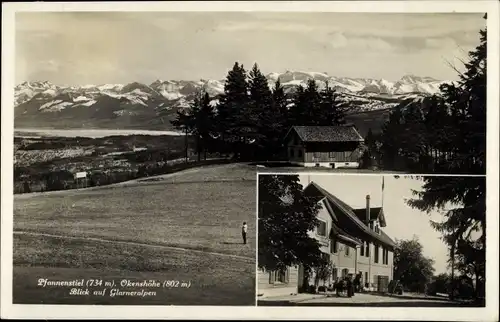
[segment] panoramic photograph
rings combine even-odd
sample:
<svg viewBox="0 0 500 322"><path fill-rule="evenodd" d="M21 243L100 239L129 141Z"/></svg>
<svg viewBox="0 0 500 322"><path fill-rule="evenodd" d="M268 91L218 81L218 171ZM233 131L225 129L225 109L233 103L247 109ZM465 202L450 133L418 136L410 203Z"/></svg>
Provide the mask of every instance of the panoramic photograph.
<svg viewBox="0 0 500 322"><path fill-rule="evenodd" d="M486 181L484 177L371 175L302 174L258 174L258 305L267 306L364 306L387 307L485 307L486 228Z"/></svg>
<svg viewBox="0 0 500 322"><path fill-rule="evenodd" d="M279 289L261 284L267 277L256 270L257 242L261 243L262 233L258 237L256 197L261 188L256 172L302 173L306 171L360 173L406 173L486 174L486 15L478 13L437 14L300 12L17 12L15 18L14 163L13 303L20 304L194 305L256 305L256 288ZM357 292L426 293L421 289L439 277L445 284L462 282L471 294L460 291L450 299L441 299L451 288L436 286L435 298L448 304L480 301L484 269L465 274L458 265L471 265L456 247L451 276L443 262L430 263L425 243L421 255L431 271L416 282L396 265L398 243L409 242L412 251L423 248L407 234L379 234L360 219L354 222L362 232L346 229L339 239L351 248L352 260L324 281L357 279ZM287 254L280 264L262 264L269 271L295 265L297 270L269 277L268 283L292 284L290 293L330 292L330 284L304 283L312 277L308 268L320 258L317 244L307 239L308 258L290 259ZM357 252L360 241L370 241L368 255L380 246L380 271L370 270L372 258ZM398 231L393 212L389 209L375 219ZM302 231L302 223L284 222L280 226ZM364 183L351 197L364 200ZM311 188L330 191L313 178ZM435 241L446 253L447 242ZM344 285L338 294L353 293ZM306 226L313 230L314 219Z"/></svg>

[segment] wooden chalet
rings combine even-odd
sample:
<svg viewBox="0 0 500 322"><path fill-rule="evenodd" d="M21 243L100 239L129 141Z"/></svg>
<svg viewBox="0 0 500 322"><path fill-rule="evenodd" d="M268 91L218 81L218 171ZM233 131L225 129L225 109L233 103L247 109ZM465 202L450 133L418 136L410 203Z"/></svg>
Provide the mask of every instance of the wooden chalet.
<svg viewBox="0 0 500 322"><path fill-rule="evenodd" d="M288 132L284 139L286 148L286 153L288 161L294 164L309 167L353 168L358 168L361 157L364 144L364 140L357 130L354 125L340 125L338 126L293 126Z"/></svg>

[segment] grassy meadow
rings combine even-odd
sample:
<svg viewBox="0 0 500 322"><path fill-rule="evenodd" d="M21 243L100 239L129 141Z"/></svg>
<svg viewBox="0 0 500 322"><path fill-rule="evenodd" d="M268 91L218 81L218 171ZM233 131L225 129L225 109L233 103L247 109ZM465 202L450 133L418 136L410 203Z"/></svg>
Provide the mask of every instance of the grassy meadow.
<svg viewBox="0 0 500 322"><path fill-rule="evenodd" d="M99 188L16 195L14 201L14 303L50 303L166 305L255 305L255 167L233 164L192 169L158 178L154 181L145 181ZM85 298L68 295L68 288L53 288L50 292L37 286L36 280L42 277L55 280L67 280L96 277L117 282L122 278L133 280L179 280L192 282L189 289L159 289L157 296L141 298L129 297L103 297L89 296ZM243 245L241 239L241 225L244 220L249 224L249 239L247 245Z"/></svg>

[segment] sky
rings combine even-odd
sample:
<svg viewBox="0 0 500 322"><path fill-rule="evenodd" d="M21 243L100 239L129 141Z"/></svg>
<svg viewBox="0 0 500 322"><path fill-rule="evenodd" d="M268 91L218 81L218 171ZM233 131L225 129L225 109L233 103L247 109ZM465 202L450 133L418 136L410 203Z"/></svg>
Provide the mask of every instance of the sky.
<svg viewBox="0 0 500 322"><path fill-rule="evenodd" d="M479 30L485 26L485 21L479 13L444 13L404 14L400 13L244 12L24 12L16 14L16 45L15 84L25 81L48 81L61 85L77 85L139 82L150 83L157 79L177 80L223 79L236 60L248 69L256 62L264 73L292 71L308 71L325 72L333 76L385 79L395 81L408 74L433 77L442 80L456 80L458 75L447 62L462 70L461 60L479 43Z"/></svg>
<svg viewBox="0 0 500 322"><path fill-rule="evenodd" d="M424 256L429 257L435 260L435 274L447 272L448 248L440 238L442 236L431 227L430 220L441 221L445 218L439 211L433 211L428 214L419 210L411 208L406 204L406 200L413 198L412 190L421 190L423 181L412 178L400 176L397 180L394 176L385 176L383 208L387 226L382 228L393 240L400 239L412 239L415 235L422 245ZM366 195L370 195L370 207L382 207L382 176L376 175L314 175L299 175L300 183L305 187L309 182L313 181L340 199L353 208L366 208Z"/></svg>

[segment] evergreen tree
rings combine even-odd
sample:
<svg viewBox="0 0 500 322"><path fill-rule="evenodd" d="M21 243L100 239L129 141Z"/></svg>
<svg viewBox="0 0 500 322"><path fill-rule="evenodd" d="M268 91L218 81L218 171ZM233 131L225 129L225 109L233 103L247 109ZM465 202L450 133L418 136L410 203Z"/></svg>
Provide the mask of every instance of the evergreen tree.
<svg viewBox="0 0 500 322"><path fill-rule="evenodd" d="M195 96L192 103L190 104L189 108L183 111L178 111L176 119L170 122L177 128L181 130L187 134L194 136L196 144L196 149L198 156L198 160L201 160L201 152L204 152L205 158L206 160L206 154L209 142L211 141L211 135L216 129L214 109L210 104L210 96L206 93L199 92ZM187 150L187 144L186 146L186 152Z"/></svg>
<svg viewBox="0 0 500 322"><path fill-rule="evenodd" d="M371 128L370 127L365 138L365 141L364 141L367 148L371 153L373 155L377 150L377 144L376 139L373 133Z"/></svg>
<svg viewBox="0 0 500 322"><path fill-rule="evenodd" d="M320 105L319 103L320 110L320 114L318 118L318 124L327 126L332 125L338 125L345 124L345 112L341 103L337 99L337 95L327 82L325 87L320 93Z"/></svg>
<svg viewBox="0 0 500 322"><path fill-rule="evenodd" d="M293 95L293 101L289 111L289 126L311 125L308 119L306 114L307 108L306 103L305 90L303 86L299 85L296 89L295 93Z"/></svg>
<svg viewBox="0 0 500 322"><path fill-rule="evenodd" d="M274 125L273 129L274 135L274 139L270 145L270 151L277 153L281 152L282 148L282 142L286 134L293 124L290 123L290 117L288 108L287 97L281 84L279 78L276 82L272 92L273 100L272 108L270 113L273 120Z"/></svg>
<svg viewBox="0 0 500 322"><path fill-rule="evenodd" d="M365 149L363 153L362 158L363 167L366 168L370 168L374 163L374 159L378 159L378 149L376 140L371 128L369 128L368 132L364 140Z"/></svg>
<svg viewBox="0 0 500 322"><path fill-rule="evenodd" d="M404 126L402 123L402 115L400 107L396 107L390 114L387 122L383 125L381 139L382 142L381 147L382 161L384 169L398 169L398 158L401 147L401 142L399 137L404 130Z"/></svg>
<svg viewBox="0 0 500 322"><path fill-rule="evenodd" d="M255 140L255 144L265 155L267 151L262 151L268 148L276 133L275 116L272 109L273 105L273 97L266 78L259 69L257 64L255 64L249 74L249 78L250 106L246 120L249 122L249 126L252 130L250 132L250 138Z"/></svg>
<svg viewBox="0 0 500 322"><path fill-rule="evenodd" d="M324 121L322 117L321 102L321 98L318 87L314 79L309 79L303 94L304 95L303 102L304 106L304 110L306 118L304 121L309 124L300 124L303 125L321 125Z"/></svg>
<svg viewBox="0 0 500 322"><path fill-rule="evenodd" d="M195 97L194 101L190 104L190 108L186 110L178 110L176 114L176 119L172 120L171 123L175 128L182 131L185 135L185 161L188 162L188 134L193 133L196 124L195 121L195 113L192 109L196 110L199 106L199 102L198 97Z"/></svg>
<svg viewBox="0 0 500 322"><path fill-rule="evenodd" d="M215 116L213 107L210 103L211 99L208 93L205 93L201 101L201 106L196 116L197 126L197 132L199 136L199 141L201 144L201 148L204 153L204 159L206 160L207 156L207 152L210 143L212 139L212 134L215 130Z"/></svg>
<svg viewBox="0 0 500 322"><path fill-rule="evenodd" d="M425 156L427 149L426 130L421 105L412 103L407 106L403 111L402 116L402 122L404 129L399 135L400 145L401 149L400 154L405 159L407 168L411 170L427 170L426 159L422 157Z"/></svg>
<svg viewBox="0 0 500 322"><path fill-rule="evenodd" d="M283 136L288 130L290 125L288 120L289 114L287 95L286 95L283 87L279 79L278 79L275 84L272 91L273 99L273 114L279 115L280 119L280 123L282 127L282 132Z"/></svg>
<svg viewBox="0 0 500 322"><path fill-rule="evenodd" d="M269 271L284 269L289 266L303 264L307 272L314 268L326 265L325 261L320 250L320 245L316 239L309 236L308 232L314 229L319 223L316 217L319 210L319 205L314 199L306 197L303 192L303 188L299 181L298 175L260 175L259 179L258 200L258 228L259 232L258 259L259 268Z"/></svg>
<svg viewBox="0 0 500 322"><path fill-rule="evenodd" d="M218 124L221 131L221 136L224 141L228 141L233 151L238 155L243 151L243 144L248 135L251 130L251 124L248 119L249 113L249 107L248 86L246 72L243 65L236 62L232 70L228 72L226 79L224 90L224 94L221 96L218 108Z"/></svg>
<svg viewBox="0 0 500 322"><path fill-rule="evenodd" d="M434 176L421 178L424 183L421 191L413 191L415 198L408 201L409 206L428 212L434 209L444 210L445 208L452 208L445 212L444 220L440 222L431 222L434 228L442 234L442 238L449 247L452 270L452 281L454 277L455 262L459 260L464 266L473 267L475 277L477 281L476 286L484 284L485 274L486 221L486 182L485 177L445 177ZM484 289L476 288L476 296L480 298L484 297Z"/></svg>
<svg viewBox="0 0 500 322"><path fill-rule="evenodd" d="M427 135L428 150L427 152L433 162L431 171L440 171L440 164L445 163L447 156L443 152L447 151L452 144L452 136L454 132L450 125L451 117L446 106L445 106L442 98L436 95L434 95L431 99L425 115L425 131Z"/></svg>

